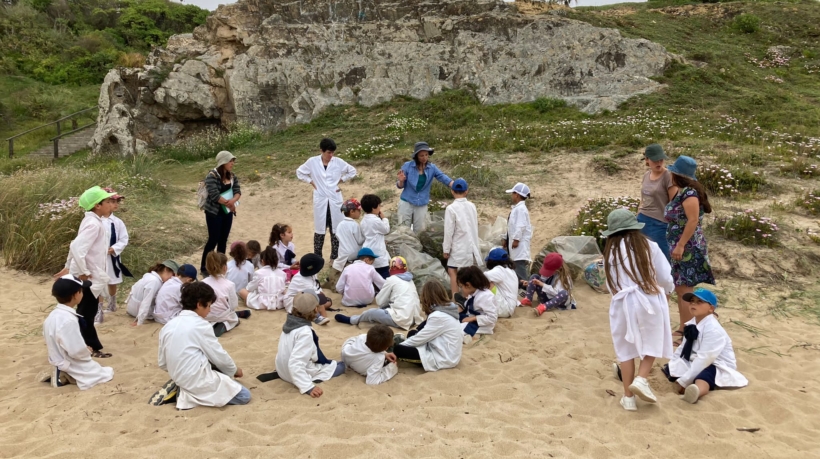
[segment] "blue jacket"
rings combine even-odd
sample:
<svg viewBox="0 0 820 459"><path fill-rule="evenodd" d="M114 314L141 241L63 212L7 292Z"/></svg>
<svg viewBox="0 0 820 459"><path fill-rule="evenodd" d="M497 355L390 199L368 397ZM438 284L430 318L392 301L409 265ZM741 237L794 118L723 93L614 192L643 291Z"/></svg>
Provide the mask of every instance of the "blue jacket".
<svg viewBox="0 0 820 459"><path fill-rule="evenodd" d="M450 183L452 179L431 163L427 162L425 166L424 172L427 178L426 182L420 191L416 191L416 187L419 179L419 173L415 161L411 160L403 164L401 169L405 174L407 178L404 187L396 186L403 189L401 199L415 206L423 206L428 204L430 200L430 190L434 179L438 180L449 188Z"/></svg>

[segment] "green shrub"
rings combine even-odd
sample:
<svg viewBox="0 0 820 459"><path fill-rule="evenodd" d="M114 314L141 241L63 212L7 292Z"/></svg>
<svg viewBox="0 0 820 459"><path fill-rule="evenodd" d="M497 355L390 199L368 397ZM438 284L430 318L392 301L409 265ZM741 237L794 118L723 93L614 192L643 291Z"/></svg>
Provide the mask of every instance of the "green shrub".
<svg viewBox="0 0 820 459"><path fill-rule="evenodd" d="M617 197L615 198L605 198L589 199L587 203L578 212L571 230L571 235L587 235L596 237L600 248L603 249L606 240L601 236L601 232L607 229L607 216L614 210L620 208L625 208L636 214L640 203L640 199L632 197Z"/></svg>
<svg viewBox="0 0 820 459"><path fill-rule="evenodd" d="M807 192L803 197L798 199L796 203L798 206L808 210L811 214L816 215L820 215L820 189L815 189Z"/></svg>
<svg viewBox="0 0 820 459"><path fill-rule="evenodd" d="M198 161L215 157L218 152L224 150L231 151L261 138L261 133L257 128L242 124L234 124L229 129L224 129L218 126L211 126L174 144L162 147L156 150L156 155L161 158L167 158L182 162Z"/></svg>
<svg viewBox="0 0 820 459"><path fill-rule="evenodd" d="M778 244L778 237L779 229L777 225L771 218L763 217L754 210L749 209L743 212L739 212L731 216L718 218L712 225L716 229L725 237L730 240L738 241L746 245L773 247Z"/></svg>
<svg viewBox="0 0 820 459"><path fill-rule="evenodd" d="M616 162L613 159L602 156L596 156L592 157L591 164L594 170L604 173L607 175L613 175L617 173L622 170L622 167Z"/></svg>
<svg viewBox="0 0 820 459"><path fill-rule="evenodd" d="M759 171L752 172L742 168L732 168L715 165L705 165L698 173L698 180L712 195L721 196L731 196L740 192L755 192L769 184Z"/></svg>
<svg viewBox="0 0 820 459"><path fill-rule="evenodd" d="M542 114L559 108L563 108L567 106L567 102L562 99L544 98L539 98L530 103L535 110Z"/></svg>
<svg viewBox="0 0 820 459"><path fill-rule="evenodd" d="M761 21L759 17L752 14L744 14L737 15L733 21L733 26L738 30L744 33L749 34L755 33L759 30Z"/></svg>
<svg viewBox="0 0 820 459"><path fill-rule="evenodd" d="M804 157L795 157L793 160L779 168L781 173L785 175L790 175L801 178L807 178L820 177L820 167Z"/></svg>

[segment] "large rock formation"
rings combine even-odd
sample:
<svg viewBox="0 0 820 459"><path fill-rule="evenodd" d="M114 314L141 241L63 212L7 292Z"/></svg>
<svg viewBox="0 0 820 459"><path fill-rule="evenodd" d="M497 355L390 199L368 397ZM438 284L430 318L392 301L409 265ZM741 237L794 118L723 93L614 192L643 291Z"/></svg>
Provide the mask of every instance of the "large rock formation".
<svg viewBox="0 0 820 459"><path fill-rule="evenodd" d="M660 45L641 39L624 39L617 30L599 28L557 15L520 14L515 5L496 0L408 0L393 3L386 0L241 0L235 4L220 7L194 33L171 37L166 48L153 51L144 69L112 69L101 88L99 124L91 145L96 152L112 148L126 154L151 146L166 144L204 124L244 122L270 131L309 121L329 105L360 103L366 107L389 101L397 95L425 98L446 88L472 87L484 104L526 102L541 97L561 98L589 113L611 110L630 97L656 90L661 86L652 80L675 58Z"/></svg>

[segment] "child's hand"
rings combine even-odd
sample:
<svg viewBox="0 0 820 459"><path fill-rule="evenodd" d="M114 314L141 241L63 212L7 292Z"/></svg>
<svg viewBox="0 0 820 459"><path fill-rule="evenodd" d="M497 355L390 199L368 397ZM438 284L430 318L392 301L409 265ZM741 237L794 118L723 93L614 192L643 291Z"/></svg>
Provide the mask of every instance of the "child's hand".
<svg viewBox="0 0 820 459"><path fill-rule="evenodd" d="M317 386L313 388L309 394L312 398L319 398L323 393L322 389L319 387Z"/></svg>
<svg viewBox="0 0 820 459"><path fill-rule="evenodd" d="M136 320L134 321L130 324L131 327L135 327L138 326L138 322Z"/></svg>
<svg viewBox="0 0 820 459"><path fill-rule="evenodd" d="M54 277L52 278L57 279L69 273L69 269L67 268L65 268L52 276Z"/></svg>
<svg viewBox="0 0 820 459"><path fill-rule="evenodd" d="M444 259L449 259L449 253L444 253L443 256Z"/></svg>
<svg viewBox="0 0 820 459"><path fill-rule="evenodd" d="M544 283L541 281L536 279L536 280L531 281L537 286L542 287L544 286Z"/></svg>
<svg viewBox="0 0 820 459"><path fill-rule="evenodd" d="M476 322L477 318L478 317L472 316L468 317L467 317L462 320L462 323Z"/></svg>
<svg viewBox="0 0 820 459"><path fill-rule="evenodd" d="M236 378L241 378L243 376L243 372L241 368L237 368L237 370L234 376Z"/></svg>
<svg viewBox="0 0 820 459"><path fill-rule="evenodd" d="M109 248L108 250L108 254L110 255L114 255L115 253L114 249L113 248Z"/></svg>
<svg viewBox="0 0 820 459"><path fill-rule="evenodd" d="M291 269L293 269L298 270L300 267L300 263L299 261L295 261L292 265L291 263Z"/></svg>
<svg viewBox="0 0 820 459"><path fill-rule="evenodd" d="M512 248L518 248L519 245L519 241L518 240L514 240L512 244Z"/></svg>
<svg viewBox="0 0 820 459"><path fill-rule="evenodd" d="M385 359L389 361L391 363L396 363L397 359L394 353L386 353L385 355Z"/></svg>

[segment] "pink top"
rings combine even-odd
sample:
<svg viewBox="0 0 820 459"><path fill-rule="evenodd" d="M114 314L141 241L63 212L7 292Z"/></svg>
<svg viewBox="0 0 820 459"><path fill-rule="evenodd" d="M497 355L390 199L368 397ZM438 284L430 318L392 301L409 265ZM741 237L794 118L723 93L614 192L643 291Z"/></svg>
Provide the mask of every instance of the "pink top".
<svg viewBox="0 0 820 459"><path fill-rule="evenodd" d="M342 295L342 305L349 306L355 306L368 305L374 300L375 296L374 283L380 290L384 285L384 279L378 274L373 266L368 264L361 260L357 260L352 264L345 268L336 286L336 290Z"/></svg>

